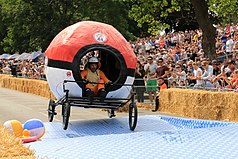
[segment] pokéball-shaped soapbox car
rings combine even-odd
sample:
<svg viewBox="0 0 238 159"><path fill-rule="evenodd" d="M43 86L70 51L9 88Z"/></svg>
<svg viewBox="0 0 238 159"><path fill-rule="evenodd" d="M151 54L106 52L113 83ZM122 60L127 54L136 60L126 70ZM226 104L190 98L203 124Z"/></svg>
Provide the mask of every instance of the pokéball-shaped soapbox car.
<svg viewBox="0 0 238 159"><path fill-rule="evenodd" d="M61 31L53 40L50 44L45 53L46 73L46 77L50 88L57 100L50 99L48 109L48 119L51 123L55 114L55 110L57 106L62 105L63 129L67 129L69 121L71 106L90 108L98 108L107 110L109 118L115 117L115 111L129 103L129 126L131 130L135 129L137 122L137 107L134 98L133 86L135 69L137 61L136 57L130 45L120 33L115 28L110 25L102 23L90 21L82 21L68 27ZM84 96L85 87L85 83L82 79L80 71L82 70L84 60L91 56L97 56L100 60L100 68L111 82L112 83L106 87L107 94L104 100L102 101L97 97L93 97L92 101Z"/></svg>

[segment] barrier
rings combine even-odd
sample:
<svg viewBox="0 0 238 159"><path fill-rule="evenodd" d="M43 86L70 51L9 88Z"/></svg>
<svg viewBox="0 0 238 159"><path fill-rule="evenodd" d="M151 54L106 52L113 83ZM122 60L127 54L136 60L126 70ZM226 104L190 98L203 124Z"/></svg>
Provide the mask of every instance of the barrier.
<svg viewBox="0 0 238 159"><path fill-rule="evenodd" d="M200 119L220 120L227 121L238 121L238 93L230 92L214 92L199 90L184 89L180 89L176 88L176 89L170 88L172 89L161 90L159 100L160 98L160 106L159 111L180 116L195 118ZM54 97L50 90L48 85L46 81L37 80L11 77L8 75L0 74L0 86L2 87L20 91L37 95L48 98L54 99ZM154 108L149 107L145 104L138 105L138 107L150 108L153 109ZM128 107L126 107L119 111L126 111Z"/></svg>
<svg viewBox="0 0 238 159"><path fill-rule="evenodd" d="M0 74L0 87L3 87L3 78L9 77L9 75L5 74Z"/></svg>
<svg viewBox="0 0 238 159"><path fill-rule="evenodd" d="M54 97L49 88L47 81L38 80L30 79L20 78L12 77L8 75L0 74L0 87L7 88L20 91L27 93L29 93L37 95L48 98L54 99Z"/></svg>
<svg viewBox="0 0 238 159"><path fill-rule="evenodd" d="M172 89L161 90L159 100L160 98L160 106L159 111L172 113L181 116L194 118L201 119L218 120L229 121L238 121L238 94L233 92L213 92L200 90L182 89L174 89L170 88Z"/></svg>

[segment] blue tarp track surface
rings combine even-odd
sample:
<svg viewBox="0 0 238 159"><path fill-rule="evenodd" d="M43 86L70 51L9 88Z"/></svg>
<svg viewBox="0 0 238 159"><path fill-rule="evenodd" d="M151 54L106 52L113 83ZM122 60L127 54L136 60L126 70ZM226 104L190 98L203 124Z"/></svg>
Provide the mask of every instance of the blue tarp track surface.
<svg viewBox="0 0 238 159"><path fill-rule="evenodd" d="M129 130L128 122L128 118L118 118L94 120L71 121L67 130L62 130L62 123L58 122L44 123L46 128L46 132L41 141L25 144L35 151L36 157L45 157L51 159L106 159L157 159L233 159L238 158L238 124L231 122L224 122L205 120L198 120L168 116L152 115L147 116L139 116L137 126L134 132Z"/></svg>

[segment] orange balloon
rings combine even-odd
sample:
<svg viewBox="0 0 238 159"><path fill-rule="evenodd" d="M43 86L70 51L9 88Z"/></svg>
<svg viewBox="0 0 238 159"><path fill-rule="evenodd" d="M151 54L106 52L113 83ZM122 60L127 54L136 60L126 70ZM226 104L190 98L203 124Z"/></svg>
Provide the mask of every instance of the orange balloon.
<svg viewBox="0 0 238 159"><path fill-rule="evenodd" d="M30 131L26 129L24 129L23 132L23 137L30 137Z"/></svg>

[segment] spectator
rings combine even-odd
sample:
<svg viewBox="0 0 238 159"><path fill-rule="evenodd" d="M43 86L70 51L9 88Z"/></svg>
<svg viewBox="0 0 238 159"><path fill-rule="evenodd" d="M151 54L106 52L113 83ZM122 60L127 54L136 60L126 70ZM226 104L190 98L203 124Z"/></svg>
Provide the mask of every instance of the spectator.
<svg viewBox="0 0 238 159"><path fill-rule="evenodd" d="M196 83L196 80L189 78L192 76L193 76L194 69L193 66L193 62L191 59L188 63L188 65L186 69L187 69L187 75L188 83L191 87L193 84L193 87Z"/></svg>
<svg viewBox="0 0 238 159"><path fill-rule="evenodd" d="M200 79L202 75L202 70L199 68L198 63L194 62L193 65L194 71L192 77L191 75L191 79L196 80L195 88L196 87L201 87L203 83L204 82Z"/></svg>
<svg viewBox="0 0 238 159"><path fill-rule="evenodd" d="M228 72L226 73L229 73L229 77L233 71L234 73L234 71L236 68L236 64L234 60L229 60L227 63L228 67L226 68L228 68Z"/></svg>
<svg viewBox="0 0 238 159"><path fill-rule="evenodd" d="M156 65L153 61L153 57L151 56L150 55L147 59L148 63L144 66L145 74L145 78L147 79L146 82L146 91L149 95L149 97L151 104L153 103L157 89L157 82L155 76L156 78L156 70L157 66Z"/></svg>
<svg viewBox="0 0 238 159"><path fill-rule="evenodd" d="M172 81L170 88L176 88L177 86L177 85L176 81Z"/></svg>
<svg viewBox="0 0 238 159"><path fill-rule="evenodd" d="M7 64L3 69L2 67L2 72L5 74L11 74L11 71L10 64Z"/></svg>
<svg viewBox="0 0 238 159"><path fill-rule="evenodd" d="M238 69L234 71L233 74L233 78L231 80L231 84L232 88L237 89L238 87Z"/></svg>
<svg viewBox="0 0 238 159"><path fill-rule="evenodd" d="M230 37L232 36L228 36L226 43L226 53L230 54L233 50L234 42L232 38Z"/></svg>
<svg viewBox="0 0 238 159"><path fill-rule="evenodd" d="M179 86L184 86L185 84L186 79L186 75L185 71L183 71L180 65L177 65L176 68L176 72L174 73L178 76L178 80Z"/></svg>
<svg viewBox="0 0 238 159"><path fill-rule="evenodd" d="M135 87L135 89L137 97L137 101L140 103L144 103L144 99L145 85L144 79L145 73L145 69L144 71L143 67L139 61L138 61L136 66L135 79L134 83Z"/></svg>
<svg viewBox="0 0 238 159"><path fill-rule="evenodd" d="M202 80L203 80L204 83L206 87L214 87L214 86L210 81L211 76L212 78L213 72L213 67L210 65L209 65L207 61L203 61L202 64L203 69L204 67L204 72L200 78Z"/></svg>
<svg viewBox="0 0 238 159"><path fill-rule="evenodd" d="M37 73L39 77L37 78L41 79L45 79L46 77L45 73L45 69L44 64L41 64L38 68Z"/></svg>
<svg viewBox="0 0 238 159"><path fill-rule="evenodd" d="M213 60L212 63L213 71L213 75L216 76L220 74L221 72L220 67L219 69L220 64L217 60Z"/></svg>
<svg viewBox="0 0 238 159"><path fill-rule="evenodd" d="M16 63L13 63L10 67L11 71L11 75L15 77L17 76L17 67Z"/></svg>
<svg viewBox="0 0 238 159"><path fill-rule="evenodd" d="M3 65L1 61L0 62L0 73L2 73Z"/></svg>
<svg viewBox="0 0 238 159"><path fill-rule="evenodd" d="M157 66L158 64L156 71L155 77L160 78L164 78L162 79L166 78L167 78L168 73L169 69L164 63L164 60L161 58L160 57L157 61ZM168 79L166 79L165 82L167 85L168 83Z"/></svg>
<svg viewBox="0 0 238 159"><path fill-rule="evenodd" d="M220 74L213 80L216 80L217 79L220 86L221 86L225 88L226 87L227 88L231 88L231 83L227 76L228 75L224 72L226 71L222 71L221 74Z"/></svg>
<svg viewBox="0 0 238 159"><path fill-rule="evenodd" d="M167 89L167 87L166 83L165 83L163 78L161 77L159 78L158 79L159 91L163 89ZM158 93L155 100L156 105L155 106L155 110L152 111L157 111L159 108L159 93Z"/></svg>
<svg viewBox="0 0 238 159"><path fill-rule="evenodd" d="M177 87L178 81L178 77L173 69L170 73L171 73L171 75L168 79L168 86L171 87L173 86L173 88Z"/></svg>

